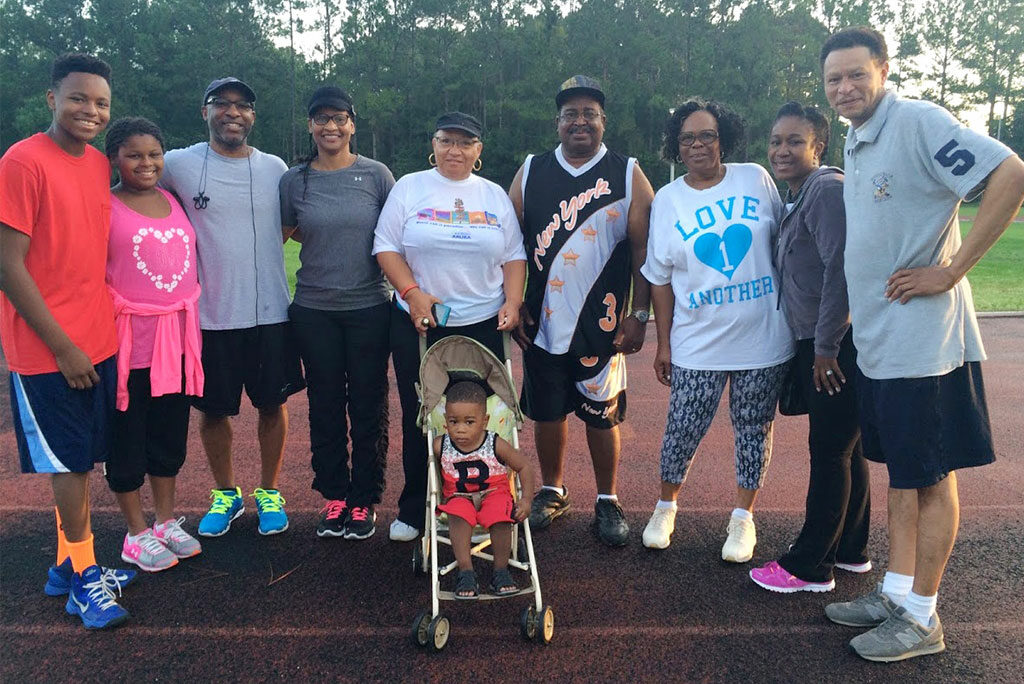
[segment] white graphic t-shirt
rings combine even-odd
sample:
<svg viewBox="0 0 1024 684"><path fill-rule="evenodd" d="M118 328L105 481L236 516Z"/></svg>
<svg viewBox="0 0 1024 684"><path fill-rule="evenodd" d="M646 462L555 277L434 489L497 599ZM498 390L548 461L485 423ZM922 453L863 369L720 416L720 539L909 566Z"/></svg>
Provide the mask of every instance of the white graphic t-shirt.
<svg viewBox="0 0 1024 684"><path fill-rule="evenodd" d="M502 264L526 258L522 235L515 212L506 192L497 184L474 175L462 181L451 181L433 169L404 175L393 188L381 212L375 233L373 253L397 252L405 258L421 290L437 297L451 309L448 326L463 326L486 320L497 313L504 301ZM398 304L407 311L407 304L399 297Z"/></svg>
<svg viewBox="0 0 1024 684"><path fill-rule="evenodd" d="M713 187L702 190L691 188L681 177L658 191L652 205L647 258L641 273L654 285L671 285L675 298L671 336L671 363L684 368L704 370L746 370L774 366L793 357L794 339L778 306L778 278L772 262L772 246L784 206L768 173L758 164L727 164L725 178Z"/></svg>

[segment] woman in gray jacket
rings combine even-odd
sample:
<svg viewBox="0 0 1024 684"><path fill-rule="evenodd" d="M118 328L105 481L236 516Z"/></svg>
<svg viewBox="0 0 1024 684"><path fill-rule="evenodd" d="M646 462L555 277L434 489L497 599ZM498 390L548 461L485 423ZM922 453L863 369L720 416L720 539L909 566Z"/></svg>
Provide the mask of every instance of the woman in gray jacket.
<svg viewBox="0 0 1024 684"><path fill-rule="evenodd" d="M868 466L862 454L854 383L857 352L853 345L843 259L846 233L842 170L819 165L828 145L829 123L817 109L789 101L779 110L770 135L768 156L775 178L787 183L786 212L780 228L774 256L779 273L781 306L798 343L793 370L797 394L801 395L809 416L810 480L807 494L805 523L796 541L782 558L750 571L751 579L763 588L777 592L828 591L834 588L833 568L862 573L872 569L866 553L870 511Z"/></svg>

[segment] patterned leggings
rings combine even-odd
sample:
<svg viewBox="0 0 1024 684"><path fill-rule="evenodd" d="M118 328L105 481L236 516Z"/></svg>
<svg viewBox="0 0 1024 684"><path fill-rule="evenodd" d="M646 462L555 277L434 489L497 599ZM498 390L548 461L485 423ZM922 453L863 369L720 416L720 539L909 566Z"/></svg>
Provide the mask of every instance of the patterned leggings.
<svg viewBox="0 0 1024 684"><path fill-rule="evenodd" d="M779 391L789 362L765 368L739 371L715 371L686 369L672 365L670 404L661 454L661 479L665 482L677 484L684 482L698 446L710 427L727 381L730 385L729 399L731 420L735 436L735 462L737 482L741 488L753 490L761 487L771 457L772 431Z"/></svg>

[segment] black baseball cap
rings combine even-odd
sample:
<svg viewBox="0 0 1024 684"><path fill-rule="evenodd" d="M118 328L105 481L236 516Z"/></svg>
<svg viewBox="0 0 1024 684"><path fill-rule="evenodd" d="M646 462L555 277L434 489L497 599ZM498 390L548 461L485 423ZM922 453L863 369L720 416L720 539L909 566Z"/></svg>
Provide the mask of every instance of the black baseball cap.
<svg viewBox="0 0 1024 684"><path fill-rule="evenodd" d="M605 95L601 88L600 83L594 78L584 75L576 75L571 77L562 83L555 98L556 106L560 109L566 100L579 95L584 95L595 99L603 108L605 104Z"/></svg>
<svg viewBox="0 0 1024 684"><path fill-rule="evenodd" d="M461 112L456 111L443 114L437 119L436 126L436 130L456 129L464 131L478 138L482 136L482 125L476 118L471 115Z"/></svg>
<svg viewBox="0 0 1024 684"><path fill-rule="evenodd" d="M329 107L340 110L349 112L351 116L355 117L355 112L351 97L339 87L328 85L320 87L313 93L308 102L308 114L311 118L317 110L322 107Z"/></svg>
<svg viewBox="0 0 1024 684"><path fill-rule="evenodd" d="M234 87L242 91L250 102L255 103L256 99L256 95L252 88L238 78L231 76L215 79L206 88L203 98L203 106L207 103L209 97L225 87L230 86Z"/></svg>

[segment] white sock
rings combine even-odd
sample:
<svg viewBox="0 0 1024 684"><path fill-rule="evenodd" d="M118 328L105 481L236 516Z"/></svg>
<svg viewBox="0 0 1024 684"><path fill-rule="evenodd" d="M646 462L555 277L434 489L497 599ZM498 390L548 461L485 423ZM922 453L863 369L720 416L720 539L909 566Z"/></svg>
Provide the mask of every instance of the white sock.
<svg viewBox="0 0 1024 684"><path fill-rule="evenodd" d="M666 509L677 510L677 504L676 500L666 501L659 499L656 504L656 509Z"/></svg>
<svg viewBox="0 0 1024 684"><path fill-rule="evenodd" d="M556 492L563 496L567 493L567 490L562 486L542 485L542 489L548 489Z"/></svg>
<svg viewBox="0 0 1024 684"><path fill-rule="evenodd" d="M928 627L931 625L932 619L936 611L937 601L937 594L930 596L922 596L917 594L911 590L907 595L903 603L905 610L919 623L923 626Z"/></svg>
<svg viewBox="0 0 1024 684"><path fill-rule="evenodd" d="M882 591L897 605L902 605L906 599L912 588L914 577L909 575L905 575L887 571L884 577L883 582Z"/></svg>
<svg viewBox="0 0 1024 684"><path fill-rule="evenodd" d="M141 536L152 530L152 528L148 528L136 535L131 535L130 533L127 535L129 540L133 543L138 541Z"/></svg>
<svg viewBox="0 0 1024 684"><path fill-rule="evenodd" d="M739 508L734 508L731 515L734 517L742 519L748 521L753 521L753 516L752 512L745 509Z"/></svg>
<svg viewBox="0 0 1024 684"><path fill-rule="evenodd" d="M606 500L617 501L617 495L613 494L597 494L597 501Z"/></svg>

